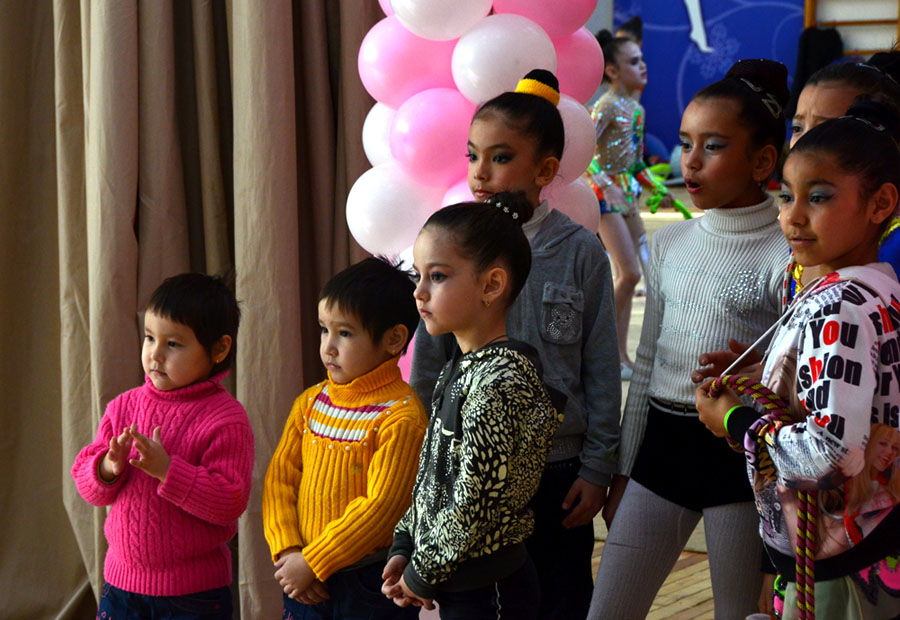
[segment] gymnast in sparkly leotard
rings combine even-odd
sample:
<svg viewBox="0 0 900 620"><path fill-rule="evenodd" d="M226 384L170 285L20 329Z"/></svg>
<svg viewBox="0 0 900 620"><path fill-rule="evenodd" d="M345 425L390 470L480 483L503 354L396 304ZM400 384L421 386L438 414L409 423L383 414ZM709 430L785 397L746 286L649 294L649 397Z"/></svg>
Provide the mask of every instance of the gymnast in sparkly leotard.
<svg viewBox="0 0 900 620"><path fill-rule="evenodd" d="M598 34L606 63L605 76L611 87L595 104L591 114L595 124L597 143L594 158L586 175L600 202L601 215L598 233L611 257L614 268L614 291L620 360L623 379L630 379L632 364L627 351L627 332L631 311L632 295L641 276L640 239L646 235L636 201L642 184L662 188L642 162L644 127L644 108L631 95L646 86L647 68L639 46L632 39L612 37L606 30ZM661 204L669 207L670 199L666 196Z"/></svg>

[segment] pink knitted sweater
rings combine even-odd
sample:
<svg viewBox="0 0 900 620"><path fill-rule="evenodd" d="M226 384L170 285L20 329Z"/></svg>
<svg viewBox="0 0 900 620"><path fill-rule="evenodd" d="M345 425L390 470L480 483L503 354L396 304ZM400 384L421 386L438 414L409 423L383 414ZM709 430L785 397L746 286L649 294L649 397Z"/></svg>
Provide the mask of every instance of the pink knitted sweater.
<svg viewBox="0 0 900 620"><path fill-rule="evenodd" d="M93 443L80 450L71 472L79 492L91 505L113 505L105 522L105 534L109 544L104 571L106 581L123 590L153 596L177 596L226 586L231 583L231 556L226 544L237 531L237 520L248 504L255 447L251 427L243 406L220 385L227 372L177 390L159 391L146 379L144 385L121 394L108 404ZM129 465L117 480L108 484L98 478L99 462L107 452L110 438L135 421L138 431L150 437L155 427L161 425L161 442L172 460L164 483ZM133 446L130 458L139 457Z"/></svg>

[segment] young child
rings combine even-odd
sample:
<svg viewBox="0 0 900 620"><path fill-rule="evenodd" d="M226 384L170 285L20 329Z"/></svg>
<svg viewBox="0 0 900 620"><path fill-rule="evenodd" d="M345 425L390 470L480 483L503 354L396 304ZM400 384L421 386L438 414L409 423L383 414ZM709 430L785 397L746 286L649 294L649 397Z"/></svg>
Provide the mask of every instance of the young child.
<svg viewBox="0 0 900 620"><path fill-rule="evenodd" d="M842 116L857 95L868 95L880 98L900 107L900 87L895 78L876 66L882 63L895 72L899 70L900 52L884 52L876 55L869 61L874 64L858 63L841 63L827 66L813 74L804 86L798 99L797 109L791 125L791 147L808 130L829 119ZM886 226L883 234L879 241L879 260L891 263L895 269L900 268L900 235L896 232L900 227L900 221L894 213L894 217ZM789 303L795 294L801 290L804 283L812 281L824 274L815 265L805 272L803 266L792 260L786 273L785 292L785 304Z"/></svg>
<svg viewBox="0 0 900 620"><path fill-rule="evenodd" d="M643 161L645 111L635 97L647 84L647 69L639 44L630 38L614 37L606 31L597 34L606 60L604 76L612 85L597 101L591 111L597 137L596 153L586 178L599 198L601 213L599 233L615 267L614 285L618 346L621 363L621 378L627 380L631 379L633 363L627 352L627 333L631 312L632 298L642 270L642 243L646 244L646 235L638 207L638 198L642 184L662 193L667 192L662 184L655 180Z"/></svg>
<svg viewBox="0 0 900 620"><path fill-rule="evenodd" d="M556 107L559 86L551 72L535 70L520 82L516 92L506 92L480 106L472 122L468 139L469 165L468 183L477 201L484 201L500 191L523 191L536 212L521 226L531 247L531 269L522 291L507 311L506 333L513 339L527 342L537 350L544 367L544 384L565 396L564 418L555 436L539 489L531 504L535 514L535 529L527 544L541 584L540 618L566 620L586 616L593 585L591 561L594 546L593 519L602 506L616 466L621 396L610 264L600 240L592 233L540 200L540 190L554 179L565 141L562 121ZM410 383L424 401L430 403L438 373L458 348L452 334L431 336L422 322L417 331Z"/></svg>
<svg viewBox="0 0 900 620"><path fill-rule="evenodd" d="M705 524L716 618L741 618L756 609L762 576L758 569L761 554L751 490L743 484L744 464L742 457L711 438L698 421L690 372L699 353L722 347L736 333L755 340L779 315L781 300L781 273L788 249L777 224L778 211L765 189L786 136L782 108L788 96L785 66L768 60L738 61L721 80L700 90L687 106L681 122L682 172L694 205L706 212L702 218L672 224L658 231L652 239L647 303L635 368L622 423L620 474L631 477L622 496L624 477L617 477L606 506L612 512L621 497L603 552L590 611L590 618L643 618L701 516Z"/></svg>
<svg viewBox="0 0 900 620"><path fill-rule="evenodd" d="M324 287L319 298L318 312L321 329L320 355L329 379L307 389L296 399L267 472L263 497L264 530L276 568L275 576L284 589L284 618L415 618L415 610L398 608L381 595L382 573L394 526L408 507L427 418L420 401L403 380L397 363L418 322L411 275L379 258L368 258L335 275Z"/></svg>
<svg viewBox="0 0 900 620"><path fill-rule="evenodd" d="M900 574L897 569L900 541L896 459L900 387L894 371L900 359L900 286L891 266L877 262L877 241L897 204L900 181L900 152L896 143L900 121L895 110L873 101L858 101L841 117L815 126L796 142L785 164L780 225L800 265L821 267L828 275L808 285L779 324L766 357L763 382L789 402L797 423L782 422L742 405L730 390L710 399L706 383L697 390L696 399L702 422L718 436L729 436L743 443L760 516L760 531L768 553L784 579L794 580L798 514L798 490L811 496L810 524L818 531L813 549L814 611L820 618L885 619L900 615ZM784 618L798 618L795 587L785 591Z"/></svg>
<svg viewBox="0 0 900 620"><path fill-rule="evenodd" d="M197 274L184 274L166 279L151 297L144 318L144 339L141 360L146 377L144 385L119 395L108 404L94 441L79 452L71 471L78 491L90 504L111 507L104 527L109 546L104 565L105 584L97 618L135 617L232 618L231 554L226 544L236 533L238 517L244 512L249 498L254 451L252 429L243 407L220 385L233 361L240 312L233 293L220 278Z"/></svg>
<svg viewBox="0 0 900 620"><path fill-rule="evenodd" d="M423 448L411 506L396 528L382 591L399 605L420 605L430 609L436 599L442 618L495 618L523 620L537 617L537 577L524 543L534 524L528 504L538 487L558 418L540 379L538 353L527 344L509 339L506 332L506 311L526 282L530 266L530 249L520 224L531 217L532 206L521 194L500 193L486 203L464 203L443 208L429 218L414 244L414 268L419 278L415 296L422 317L430 334L453 333L460 349L442 371L432 400L432 416Z"/></svg>

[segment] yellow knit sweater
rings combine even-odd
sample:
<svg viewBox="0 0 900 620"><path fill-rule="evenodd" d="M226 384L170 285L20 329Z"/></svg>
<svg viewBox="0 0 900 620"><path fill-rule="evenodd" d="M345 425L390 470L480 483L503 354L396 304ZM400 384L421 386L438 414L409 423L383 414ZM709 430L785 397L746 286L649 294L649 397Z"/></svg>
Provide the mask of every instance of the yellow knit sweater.
<svg viewBox="0 0 900 620"><path fill-rule="evenodd" d="M394 358L347 384L335 384L329 379L305 390L295 401L278 446L268 467L263 494L263 515L265 534L273 559L289 547L299 547L318 579L323 581L335 572L378 550L391 546L393 528L409 506L427 420L423 405L403 379Z"/></svg>

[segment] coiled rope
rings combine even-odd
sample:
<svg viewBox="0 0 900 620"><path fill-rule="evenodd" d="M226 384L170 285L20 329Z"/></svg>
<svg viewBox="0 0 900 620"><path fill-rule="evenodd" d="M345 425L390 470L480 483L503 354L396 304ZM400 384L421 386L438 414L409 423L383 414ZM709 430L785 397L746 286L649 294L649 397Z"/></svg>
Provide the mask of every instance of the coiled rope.
<svg viewBox="0 0 900 620"><path fill-rule="evenodd" d="M799 620L815 620L814 567L815 562L817 527L817 496L815 492L798 491L797 542L795 549L795 573L797 594L798 616ZM719 377L709 387L709 397L716 398L724 389L729 388L739 394L750 396L758 404L764 407L767 418L788 424L796 422L788 406L782 399L763 384L741 375L724 375ZM743 452L744 446L729 437L727 441L734 451Z"/></svg>

